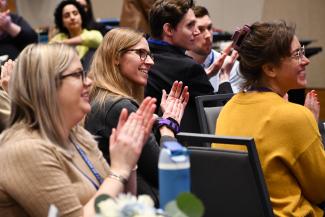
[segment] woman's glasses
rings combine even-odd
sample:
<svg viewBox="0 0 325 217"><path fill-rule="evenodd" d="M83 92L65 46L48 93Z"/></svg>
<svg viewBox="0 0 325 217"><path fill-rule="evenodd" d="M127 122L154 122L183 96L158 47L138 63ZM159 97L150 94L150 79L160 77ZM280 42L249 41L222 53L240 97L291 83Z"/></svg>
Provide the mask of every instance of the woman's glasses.
<svg viewBox="0 0 325 217"><path fill-rule="evenodd" d="M83 70L78 70L80 71L73 72L69 74L64 75L60 75L60 80L62 80L68 77L73 77L79 79L81 79L83 83L85 82L86 74L87 73Z"/></svg>
<svg viewBox="0 0 325 217"><path fill-rule="evenodd" d="M130 52L128 51L133 51L139 56L142 61L145 61L146 60L149 55L151 59L154 60L154 58L151 52L146 51L148 50L142 49L126 49L123 51Z"/></svg>
<svg viewBox="0 0 325 217"><path fill-rule="evenodd" d="M299 65L301 63L303 58L305 55L305 50L304 46L301 46L298 50L294 51L292 55L291 54L291 58L298 60Z"/></svg>

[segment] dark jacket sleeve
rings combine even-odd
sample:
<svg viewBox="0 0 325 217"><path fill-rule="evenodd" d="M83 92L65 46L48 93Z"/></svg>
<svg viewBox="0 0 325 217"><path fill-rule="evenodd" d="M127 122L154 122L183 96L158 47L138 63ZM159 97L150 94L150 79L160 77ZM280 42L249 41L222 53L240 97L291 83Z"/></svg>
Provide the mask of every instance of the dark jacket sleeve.
<svg viewBox="0 0 325 217"><path fill-rule="evenodd" d="M134 102L128 99L120 99L115 101L109 100L102 106L93 103L91 111L87 116L85 120L85 128L94 135L98 143L98 148L102 151L104 156L109 163L109 136L111 135L112 129L117 127L118 122L121 110L125 107L129 113L134 112L138 109L138 105ZM158 203L158 164L160 149L160 147L155 138L152 132L144 146L141 154L138 161L137 180L137 186L139 194L147 194L151 196L157 207Z"/></svg>
<svg viewBox="0 0 325 217"><path fill-rule="evenodd" d="M15 42L20 49L21 50L26 46L29 44L34 43L36 43L38 40L37 34L29 24L20 16L14 14L10 14L12 21L12 22L21 27L21 30L18 35L14 38Z"/></svg>
<svg viewBox="0 0 325 217"><path fill-rule="evenodd" d="M210 95L213 94L213 88L210 82L209 81L204 69L201 65L197 64L191 64L185 71L183 80L188 87L189 88L190 98L194 100L196 96L206 95Z"/></svg>
<svg viewBox="0 0 325 217"><path fill-rule="evenodd" d="M144 146L138 162L138 172L153 186L157 188L158 186L158 164L160 149L160 147L156 140L152 132L148 139L148 140ZM134 112L138 109L137 105L136 105L128 100L123 100L119 103L115 104L107 115L107 120L113 124L116 128L118 121L120 112L123 108L127 109L129 113Z"/></svg>

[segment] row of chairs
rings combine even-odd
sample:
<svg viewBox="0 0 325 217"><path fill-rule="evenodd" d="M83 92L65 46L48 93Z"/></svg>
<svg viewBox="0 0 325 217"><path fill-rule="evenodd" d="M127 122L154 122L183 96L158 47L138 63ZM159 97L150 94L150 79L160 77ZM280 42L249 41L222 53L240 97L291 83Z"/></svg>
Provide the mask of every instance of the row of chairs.
<svg viewBox="0 0 325 217"><path fill-rule="evenodd" d="M196 97L196 105L197 107L201 134L180 132L182 133L177 134L177 138L183 145L188 147L190 155L191 169L191 189L193 193L201 199L205 207L205 217L272 217L274 216L268 192L253 138L233 137L223 137L214 135L215 131L216 120L222 108L225 104L234 94L216 94L218 95L202 96ZM242 151L222 150L209 148L211 143L217 143L237 145L246 146L247 152ZM208 107L210 102L216 102L218 106ZM197 144L202 143L204 147L193 146L190 144Z"/></svg>

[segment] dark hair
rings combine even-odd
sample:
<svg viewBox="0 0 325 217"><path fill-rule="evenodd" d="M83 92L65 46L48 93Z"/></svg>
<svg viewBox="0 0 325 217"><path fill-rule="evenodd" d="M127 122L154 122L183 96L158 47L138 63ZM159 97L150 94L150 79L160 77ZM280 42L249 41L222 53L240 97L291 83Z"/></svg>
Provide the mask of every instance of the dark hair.
<svg viewBox="0 0 325 217"><path fill-rule="evenodd" d="M154 3L149 12L149 22L151 30L151 36L155 38L161 39L161 38L163 31L163 26L165 23L169 23L174 29L188 11L190 9L194 6L194 4L193 0L159 0Z"/></svg>
<svg viewBox="0 0 325 217"><path fill-rule="evenodd" d="M208 16L210 16L208 11L207 8L206 8L202 6L194 6L193 9L194 13L197 18L201 18L207 15Z"/></svg>
<svg viewBox="0 0 325 217"><path fill-rule="evenodd" d="M262 72L262 65L267 64L280 65L282 58L290 56L291 52L291 44L295 34L295 25L287 25L285 21L277 21L273 22L257 22L250 26L245 26L251 29L245 33L242 40L237 44L237 48L240 58L240 70L246 82L243 85L243 89L248 89L252 87L258 87L261 78Z"/></svg>
<svg viewBox="0 0 325 217"><path fill-rule="evenodd" d="M69 35L69 31L64 27L63 22L62 16L63 8L67 5L71 4L75 6L80 14L81 15L82 25L82 29L86 28L86 14L82 6L75 0L64 0L60 2L56 8L54 13L55 23L56 27L58 28L59 32L65 33Z"/></svg>
<svg viewBox="0 0 325 217"><path fill-rule="evenodd" d="M92 5L91 0L86 0L88 10L87 8L87 12L85 12L86 14L86 21L89 22L95 22L95 19L93 13Z"/></svg>

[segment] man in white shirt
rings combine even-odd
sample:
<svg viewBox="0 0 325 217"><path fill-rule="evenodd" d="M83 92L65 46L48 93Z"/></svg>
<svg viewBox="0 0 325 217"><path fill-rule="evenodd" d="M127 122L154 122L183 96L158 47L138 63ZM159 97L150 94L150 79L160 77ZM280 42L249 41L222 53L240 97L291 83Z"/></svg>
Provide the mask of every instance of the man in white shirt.
<svg viewBox="0 0 325 217"><path fill-rule="evenodd" d="M217 92L220 84L224 82L230 82L233 92L236 93L240 91L240 85L243 79L240 74L239 67L239 62L235 60L237 59L238 55L237 51L232 52L231 56L228 56L231 50L232 45L231 44L225 48L223 52L218 52L212 49L212 22L208 11L205 7L199 6L195 6L193 10L196 17L196 23L197 27L200 31L200 34L195 37L193 49L187 51L187 55L191 56L193 59L204 67L207 74L210 82L214 88L214 92Z"/></svg>

